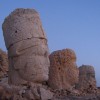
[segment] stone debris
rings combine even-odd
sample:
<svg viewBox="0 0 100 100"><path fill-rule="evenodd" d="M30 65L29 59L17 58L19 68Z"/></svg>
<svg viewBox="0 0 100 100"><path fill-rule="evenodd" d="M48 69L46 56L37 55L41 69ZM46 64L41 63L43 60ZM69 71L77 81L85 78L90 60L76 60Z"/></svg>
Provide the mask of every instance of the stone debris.
<svg viewBox="0 0 100 100"><path fill-rule="evenodd" d="M54 93L49 90L43 89L45 88L40 88L41 100L51 100L52 99L54 94L52 94Z"/></svg>
<svg viewBox="0 0 100 100"><path fill-rule="evenodd" d="M95 72L93 67L88 65L82 65L81 67L77 68L76 61L76 56L75 52L71 49L66 49L55 51L49 55L49 51L47 43L47 39L42 27L42 24L40 20L39 15L36 10L32 9L24 9L20 8L15 10L5 19L3 24L2 26L5 43L6 47L8 51L8 55L3 51L0 48L0 100L100 100L100 89L96 87L96 85Z"/></svg>
<svg viewBox="0 0 100 100"><path fill-rule="evenodd" d="M30 85L26 86L20 86L10 85L3 83L5 84L1 84L0 89L0 96L1 96L0 100L5 100L6 99L10 100L12 97L12 100L46 100L50 99L51 100L53 97L53 92L52 92L48 89L44 88L44 86L39 86L38 83L36 87L36 85L34 86Z"/></svg>
<svg viewBox="0 0 100 100"><path fill-rule="evenodd" d="M56 89L64 89L71 90L75 85L78 81L78 69L76 63L76 56L74 51L70 49L62 49L64 50L53 51L55 52L51 53L50 58L50 62L49 77L49 81L48 83L51 88Z"/></svg>

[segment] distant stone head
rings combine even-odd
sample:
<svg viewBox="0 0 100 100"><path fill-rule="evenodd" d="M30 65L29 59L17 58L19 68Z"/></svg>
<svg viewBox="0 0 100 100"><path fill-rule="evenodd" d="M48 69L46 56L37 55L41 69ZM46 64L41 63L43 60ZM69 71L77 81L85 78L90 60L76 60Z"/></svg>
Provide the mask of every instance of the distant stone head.
<svg viewBox="0 0 100 100"><path fill-rule="evenodd" d="M83 65L79 67L79 79L78 88L83 91L88 92L96 92L96 85L95 72L94 67L90 65Z"/></svg>

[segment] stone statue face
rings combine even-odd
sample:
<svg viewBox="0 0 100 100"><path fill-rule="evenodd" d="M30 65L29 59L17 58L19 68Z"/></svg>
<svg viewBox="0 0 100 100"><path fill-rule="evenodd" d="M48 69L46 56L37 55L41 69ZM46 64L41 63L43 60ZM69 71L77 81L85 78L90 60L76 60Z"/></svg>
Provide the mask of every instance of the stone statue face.
<svg viewBox="0 0 100 100"><path fill-rule="evenodd" d="M10 80L12 84L18 84L14 82L15 80L13 79L17 79L21 82L17 83L19 84L24 82L22 80L33 82L40 82L47 81L48 79L48 74L49 70L48 69L50 65L48 56L49 54L49 53L46 36L44 30L43 32L42 24L40 20L39 15L35 10L27 9L17 9L8 16L5 20L3 24L3 30L5 42L6 46L8 50L9 62L10 63L9 70L10 68L9 76L9 80Z"/></svg>

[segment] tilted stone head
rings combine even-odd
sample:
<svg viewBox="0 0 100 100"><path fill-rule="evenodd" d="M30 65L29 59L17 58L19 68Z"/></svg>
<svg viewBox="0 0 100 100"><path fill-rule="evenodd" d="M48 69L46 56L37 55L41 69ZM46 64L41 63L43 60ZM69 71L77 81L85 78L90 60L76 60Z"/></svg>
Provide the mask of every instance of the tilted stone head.
<svg viewBox="0 0 100 100"><path fill-rule="evenodd" d="M48 75L49 69L48 71L49 65L49 57L48 59L49 52L47 43L47 39L44 31L42 27L42 24L40 20L39 15L36 11L37 10L31 9L24 9L20 8L13 11L5 20L2 26L3 30L3 33L6 46L8 50L9 66L9 83L18 85L19 84L23 84L27 82L27 81L34 82L40 82L47 81L48 79Z"/></svg>
<svg viewBox="0 0 100 100"><path fill-rule="evenodd" d="M72 88L75 84L76 83L78 82L78 69L76 63L76 55L74 51L70 49L62 49L64 50L53 51L55 52L51 53L50 58L50 62L49 77L49 82L48 82L51 88L52 87L54 89L68 89Z"/></svg>

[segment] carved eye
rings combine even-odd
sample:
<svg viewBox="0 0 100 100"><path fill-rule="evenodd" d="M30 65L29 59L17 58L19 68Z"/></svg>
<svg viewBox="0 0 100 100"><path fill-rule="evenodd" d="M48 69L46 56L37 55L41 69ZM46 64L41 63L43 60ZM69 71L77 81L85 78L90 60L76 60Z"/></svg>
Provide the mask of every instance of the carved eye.
<svg viewBox="0 0 100 100"><path fill-rule="evenodd" d="M17 30L14 32L17 33Z"/></svg>

